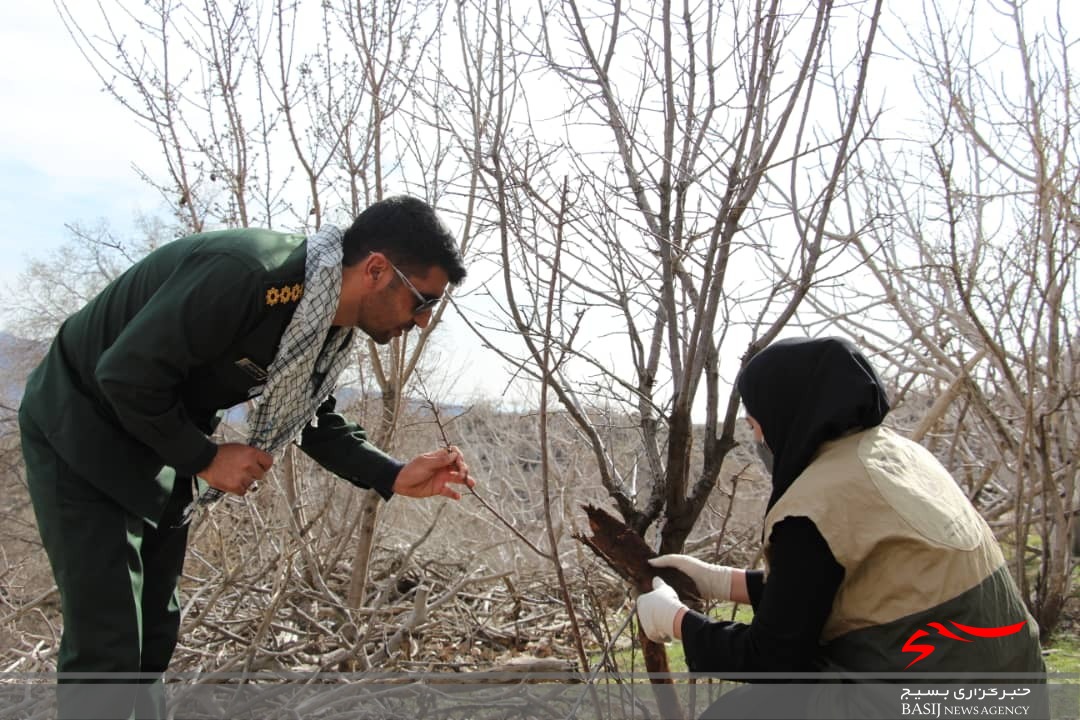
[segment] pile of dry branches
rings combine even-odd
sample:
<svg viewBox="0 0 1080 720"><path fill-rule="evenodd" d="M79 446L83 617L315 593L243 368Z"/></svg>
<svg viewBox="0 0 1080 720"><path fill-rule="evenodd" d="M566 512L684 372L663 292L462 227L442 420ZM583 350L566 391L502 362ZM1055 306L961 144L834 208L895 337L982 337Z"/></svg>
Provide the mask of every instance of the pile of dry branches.
<svg viewBox="0 0 1080 720"><path fill-rule="evenodd" d="M297 463L294 483L288 483L288 463L277 464L259 490L243 499L229 498L196 517L190 529L189 550L180 588L182 627L170 671L203 673L276 671L315 672L395 671L459 673L508 669L546 671L580 670L582 662L559 583L547 552L535 463L526 462L527 447L505 418L488 421L475 412L464 438L485 443L467 448L484 500L467 495L459 502L397 500L382 504L379 539L372 551L367 581L354 601L356 526L364 494L304 461ZM11 479L10 496L22 501L7 511L5 526L19 535L0 546L0 672L53 672L62 631L59 601L21 480ZM636 641L626 622L630 606L627 584L570 535L586 528L582 505L604 501L599 483L578 471L578 461L568 454L561 469L571 477L559 493L555 519L561 565L590 666L615 669L601 651ZM752 562L756 543L756 505L761 488L735 481L720 486L688 551L733 563ZM483 427L497 428L522 442L488 442ZM520 536L545 550L541 558ZM743 518L729 523L733 505Z"/></svg>
<svg viewBox="0 0 1080 720"><path fill-rule="evenodd" d="M326 569L315 560L325 548L274 533L272 522L261 528L235 513L239 502L198 522L181 586L183 613L180 641L169 669L178 672L257 672L264 671L339 672L396 670L418 672L461 672L526 667L542 671L570 670L578 665L567 612L550 572L541 567L527 572L494 569L475 553L436 557L420 548L431 537L430 529L406 549L378 546L365 599L359 608L345 602L351 571L345 559ZM8 630L0 654L0 670L11 672L49 672L54 670L60 635L59 600L52 588L25 602L9 604L0 626ZM625 585L593 561L575 564L566 576L576 605L584 609L592 647L609 640L611 615L627 613ZM220 554L227 541L231 551Z"/></svg>

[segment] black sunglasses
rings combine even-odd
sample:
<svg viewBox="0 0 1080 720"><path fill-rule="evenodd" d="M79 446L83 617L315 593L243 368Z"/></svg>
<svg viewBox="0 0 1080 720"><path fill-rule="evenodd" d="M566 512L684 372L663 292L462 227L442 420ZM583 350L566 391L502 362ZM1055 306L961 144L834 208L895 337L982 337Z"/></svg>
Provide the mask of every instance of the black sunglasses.
<svg viewBox="0 0 1080 720"><path fill-rule="evenodd" d="M435 308L442 299L442 295L434 297L426 295L420 292L394 264L388 260L388 262L399 278L411 292L419 303L413 309L413 315L417 316Z"/></svg>

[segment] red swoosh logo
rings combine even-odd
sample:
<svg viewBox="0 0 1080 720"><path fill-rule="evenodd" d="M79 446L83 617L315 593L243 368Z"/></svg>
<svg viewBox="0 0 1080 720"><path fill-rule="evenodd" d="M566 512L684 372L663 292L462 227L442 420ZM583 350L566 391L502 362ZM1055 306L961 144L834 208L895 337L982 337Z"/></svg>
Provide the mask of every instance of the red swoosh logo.
<svg viewBox="0 0 1080 720"><path fill-rule="evenodd" d="M930 634L924 630L919 629L909 637L902 648L902 652L918 652L922 654L906 666L906 669L933 653L935 649L933 645L914 645L913 641Z"/></svg>
<svg viewBox="0 0 1080 720"><path fill-rule="evenodd" d="M1017 633L1027 624L1027 620L1011 625L987 628L968 626L953 621L949 622L961 632L979 638L994 638L1003 637ZM909 668L932 654L936 648L929 644L914 644L916 640L931 635L926 630L918 629L907 639L902 648L902 652L920 653L918 657L911 661L904 669ZM939 622L927 623L927 627L933 628L938 634L944 637L962 642L973 642L972 640L959 636Z"/></svg>
<svg viewBox="0 0 1080 720"><path fill-rule="evenodd" d="M1026 620L1013 625L994 628L981 628L962 625L953 621L949 621L960 630L974 636L985 638L1003 637L1017 633L1026 624Z"/></svg>

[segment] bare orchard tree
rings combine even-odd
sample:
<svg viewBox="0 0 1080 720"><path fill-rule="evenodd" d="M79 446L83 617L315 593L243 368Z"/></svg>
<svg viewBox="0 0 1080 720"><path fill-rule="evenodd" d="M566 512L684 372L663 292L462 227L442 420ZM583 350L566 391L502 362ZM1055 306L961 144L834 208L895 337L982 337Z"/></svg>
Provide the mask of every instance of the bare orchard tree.
<svg viewBox="0 0 1080 720"><path fill-rule="evenodd" d="M440 65L437 40L442 32L446 2L434 1L395 0L384 3L346 3L339 11L324 3L325 25L336 24L340 35L347 39L343 67L353 67L356 74L353 85L345 87L340 102L326 102L326 125L335 141L333 157L345 174L349 203L356 214L368 203L381 199L392 178L400 178L439 205L448 191L438 177L443 166L462 167L465 174L472 172L466 159L449 158L430 98L432 81L426 79L424 69ZM369 377L378 390L383 410L373 438L381 447L391 448L406 401L406 390L425 356L432 334L440 325L448 304L438 305L427 326L410 335L394 339L384 351L368 340ZM366 494L359 515L359 535L347 601L357 607L364 599L370 557L381 499L374 492ZM464 213L466 230L459 245L463 256L468 254L471 244L468 229L470 211ZM343 79L354 76L342 71Z"/></svg>
<svg viewBox="0 0 1080 720"><path fill-rule="evenodd" d="M275 120L263 116L261 126L242 109L244 84L256 73L252 59L258 48L246 31L249 24L244 7L227 8L211 2L194 9L172 0L159 0L142 4L115 2L97 4L97 12L59 0L57 7L69 33L108 92L158 142L166 171L162 178L154 167L136 167L145 181L160 192L182 227L196 233L217 222L244 225L260 221L248 203L259 159L252 141L260 130L267 133Z"/></svg>
<svg viewBox="0 0 1080 720"><path fill-rule="evenodd" d="M909 389L908 398L930 397L911 432L938 452L1011 550L1012 569L1045 639L1055 627L1071 591L1070 518L1077 514L1080 465L1080 337L1077 330L1080 295L1078 281L1080 150L1074 119L1080 111L1070 70L1077 50L1054 11L1040 17L1023 3L1006 0L991 5L974 1L952 10L926 3L924 25L911 25L903 41L907 60L916 66L925 133L900 146L877 146L862 159L864 205L885 220L877 231L862 234L854 227L848 239L873 282L865 295L847 293L848 312L839 316L846 327L880 349ZM834 312L840 295L822 300Z"/></svg>
<svg viewBox="0 0 1080 720"><path fill-rule="evenodd" d="M624 519L641 534L662 518L660 548L665 553L681 549L719 477L722 460L733 445L738 399L729 384L737 368L721 363L723 358L748 357L782 330L838 249L825 236L847 162L860 139L855 132L881 5L868 1L848 5L841 11L830 1L792 9L781 3L583 3L567 0L528 10L501 2L474 3L492 60L485 72L475 72L466 102L490 98L490 103L462 108L459 116L471 119L488 207L499 249L500 282L487 288L503 310L481 331L520 372L546 384L591 446L596 471ZM630 461L619 460L606 443L602 420L614 409L631 411L640 431L640 449ZM694 421L705 422L704 447L693 455Z"/></svg>

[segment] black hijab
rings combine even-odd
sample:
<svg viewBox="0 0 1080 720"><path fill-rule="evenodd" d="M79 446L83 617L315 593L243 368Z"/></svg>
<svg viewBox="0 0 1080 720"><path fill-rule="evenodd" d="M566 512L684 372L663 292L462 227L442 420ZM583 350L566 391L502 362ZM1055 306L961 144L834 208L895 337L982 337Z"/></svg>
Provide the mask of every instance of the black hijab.
<svg viewBox="0 0 1080 720"><path fill-rule="evenodd" d="M890 407L880 379L865 357L849 341L839 338L794 338L776 341L753 357L737 378L737 387L747 411L761 425L766 442L774 456L772 491L768 504L770 509L808 465L822 444L858 429L867 429L881 424Z"/></svg>

